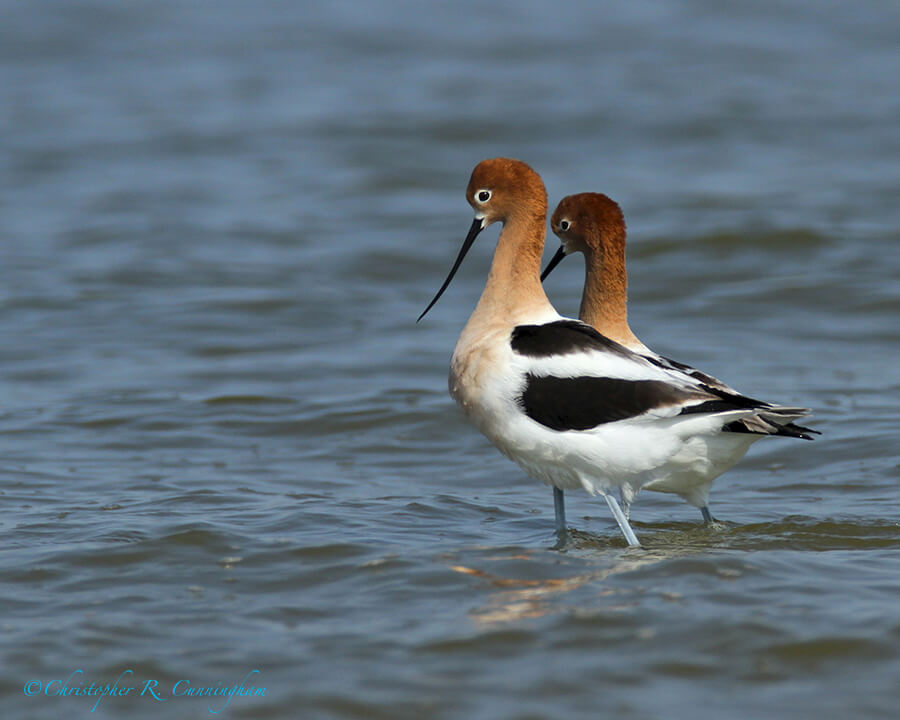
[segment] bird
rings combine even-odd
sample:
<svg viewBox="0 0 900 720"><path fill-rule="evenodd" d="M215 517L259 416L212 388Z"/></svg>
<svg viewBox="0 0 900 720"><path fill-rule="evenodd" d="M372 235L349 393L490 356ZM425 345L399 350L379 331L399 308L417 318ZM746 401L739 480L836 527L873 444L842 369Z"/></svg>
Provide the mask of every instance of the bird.
<svg viewBox="0 0 900 720"><path fill-rule="evenodd" d="M551 218L551 229L562 243L541 275L542 282L567 255L579 252L585 257L585 281L578 318L602 334L626 347L650 363L676 376L682 375L698 383L700 388L718 398L698 405L692 412L713 412L718 407L742 406L754 411L751 415L724 422L706 442L707 461L697 463L689 472L676 472L647 483L642 489L676 494L700 509L705 524L715 522L709 510L708 497L713 481L742 458L752 443L767 435L792 437L810 440L817 431L792 422L808 413L808 409L779 406L747 397L715 378L683 363L662 356L649 349L631 330L627 317L627 276L625 259L626 223L620 206L605 194L588 192L567 196L560 201Z"/></svg>
<svg viewBox="0 0 900 720"><path fill-rule="evenodd" d="M503 453L519 465L530 477L553 487L557 534L566 537L564 490L580 489L604 497L629 546L640 546L628 518L629 506L644 485L671 477L702 472L711 464L728 460L716 449L725 434L722 427L738 421L760 417L761 410L778 419L801 416L807 410L773 406L720 390L674 366L640 355L581 321L561 316L548 301L540 278L546 231L547 195L542 178L524 162L506 157L482 160L472 172L465 194L475 216L447 277L418 320L422 319L444 293L479 234L493 223L502 224L483 292L461 333L451 357L448 390L470 421Z"/></svg>

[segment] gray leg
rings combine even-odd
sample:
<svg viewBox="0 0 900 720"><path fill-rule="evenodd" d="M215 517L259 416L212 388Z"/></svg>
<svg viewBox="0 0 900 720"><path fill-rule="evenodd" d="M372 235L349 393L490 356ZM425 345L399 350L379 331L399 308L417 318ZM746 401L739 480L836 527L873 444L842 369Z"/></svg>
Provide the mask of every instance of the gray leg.
<svg viewBox="0 0 900 720"><path fill-rule="evenodd" d="M554 487L553 490L556 526L556 531L559 533L566 533L566 523L564 501L564 493L560 488Z"/></svg>
<svg viewBox="0 0 900 720"><path fill-rule="evenodd" d="M624 492L624 488L620 488L620 507L626 519L630 521L630 509L633 497L630 499L626 497L626 493Z"/></svg>
<svg viewBox="0 0 900 720"><path fill-rule="evenodd" d="M710 524L714 522L714 518L712 517L710 512L708 506L704 505L700 509L703 519L706 524Z"/></svg>
<svg viewBox="0 0 900 720"><path fill-rule="evenodd" d="M614 496L606 493L605 498L627 541L630 546L641 546L629 523Z"/></svg>

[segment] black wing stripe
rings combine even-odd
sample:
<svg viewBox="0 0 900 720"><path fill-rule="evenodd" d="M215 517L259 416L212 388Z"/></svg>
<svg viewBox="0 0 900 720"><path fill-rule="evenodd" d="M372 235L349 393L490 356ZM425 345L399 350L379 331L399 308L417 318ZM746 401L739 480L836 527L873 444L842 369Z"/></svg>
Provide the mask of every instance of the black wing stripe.
<svg viewBox="0 0 900 720"><path fill-rule="evenodd" d="M663 362L645 355L644 357L654 364L662 368L667 368L666 362L668 365L668 369L674 369L684 373L693 378L705 384L721 388L727 388L727 386L719 380L688 365L663 356L659 356Z"/></svg>
<svg viewBox="0 0 900 720"><path fill-rule="evenodd" d="M526 385L518 400L520 405L528 417L545 426L558 431L590 429L602 424L638 416L652 409L675 405L690 396L665 382L648 380L636 381L597 377L564 378L552 376L537 376L529 374L526 379Z"/></svg>
<svg viewBox="0 0 900 720"><path fill-rule="evenodd" d="M692 414L699 413L712 414L726 412L743 409L756 409L760 407L759 405L747 398L740 396L736 396L725 399L710 400L693 405L686 406L681 410L680 414Z"/></svg>
<svg viewBox="0 0 900 720"><path fill-rule="evenodd" d="M623 346L597 332L594 328L579 321L571 320L562 320L540 325L522 325L514 327L511 338L511 347L515 353L530 357L543 357L595 350L600 350L633 357L633 353Z"/></svg>

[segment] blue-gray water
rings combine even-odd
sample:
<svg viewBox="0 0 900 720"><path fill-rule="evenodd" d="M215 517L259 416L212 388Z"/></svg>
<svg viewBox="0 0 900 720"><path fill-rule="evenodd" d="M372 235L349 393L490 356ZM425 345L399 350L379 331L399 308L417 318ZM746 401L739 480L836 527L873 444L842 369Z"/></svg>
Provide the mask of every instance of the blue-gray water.
<svg viewBox="0 0 900 720"><path fill-rule="evenodd" d="M5 718L200 718L224 707L224 699L173 696L173 689L253 684L266 694L233 698L221 715L238 718L742 718L878 718L896 715L900 669L900 466L898 460L900 261L900 11L895 3L651 1L612 4L515 2L420 4L42 0L4 4L0 32L0 548L0 713ZM552 494L498 454L462 417L445 391L448 356L483 284L496 231L485 232L443 299L418 326L414 321L443 279L472 218L462 190L480 158L518 156L543 174L553 204L569 192L603 191L620 201L628 218L631 325L648 345L765 399L815 408L816 442L767 439L715 485L711 506L726 528L703 529L696 510L673 497L644 493L632 513L644 550L628 551L602 501L570 493L571 548L554 552ZM547 289L562 313L576 313L583 270L577 257L555 272ZM116 699L57 695L62 685L113 684L137 689Z"/></svg>

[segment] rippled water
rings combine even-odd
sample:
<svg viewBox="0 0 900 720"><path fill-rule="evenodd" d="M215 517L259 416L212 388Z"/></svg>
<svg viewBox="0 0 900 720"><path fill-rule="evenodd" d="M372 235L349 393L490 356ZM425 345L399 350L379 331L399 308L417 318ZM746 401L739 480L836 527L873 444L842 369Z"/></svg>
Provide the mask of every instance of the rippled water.
<svg viewBox="0 0 900 720"><path fill-rule="evenodd" d="M487 718L614 717L871 718L895 715L900 659L898 480L900 133L898 11L892 4L826 2L807 9L774 0L728 9L711 2L573 3L549 13L544 3L332 4L45 1L8 11L0 28L0 185L0 477L3 562L0 571L0 694L4 717L207 717L214 711L247 718ZM554 551L552 494L498 454L460 415L445 392L448 356L483 284L495 231L486 232L443 299L419 326L414 321L441 282L471 220L462 192L475 162L496 154L521 157L543 174L553 203L569 192L604 191L621 202L628 220L632 327L649 345L758 397L814 407L818 441L764 440L713 488L712 507L723 527L704 528L695 509L670 496L642 494L632 512L644 549L628 550L602 502L570 493L571 546ZM548 281L549 294L563 313L577 313L582 267L571 259ZM59 696L59 688L111 684L137 688L122 697ZM189 697L185 689L233 687L245 680L265 695Z"/></svg>

